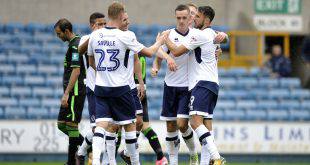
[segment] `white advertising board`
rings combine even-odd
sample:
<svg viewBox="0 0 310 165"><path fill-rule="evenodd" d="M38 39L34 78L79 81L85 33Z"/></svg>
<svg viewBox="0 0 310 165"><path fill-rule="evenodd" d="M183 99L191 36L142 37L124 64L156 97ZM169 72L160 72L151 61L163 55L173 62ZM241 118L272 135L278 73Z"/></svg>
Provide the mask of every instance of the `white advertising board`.
<svg viewBox="0 0 310 165"><path fill-rule="evenodd" d="M281 32L279 31L286 32L299 32L303 30L303 25L302 16L298 15L255 15L253 19L254 24L258 30L263 31L274 31Z"/></svg>
<svg viewBox="0 0 310 165"><path fill-rule="evenodd" d="M294 122L214 122L214 133L217 145L221 153L235 153L258 154L262 153L289 154L310 154L310 123ZM55 120L2 120L0 122L0 153L65 153L67 150L67 138L57 128ZM152 126L158 135L164 151L166 151L165 143L164 139L166 134L165 123L160 121L151 121ZM146 139L141 135L139 139L139 148L140 152L146 152L151 153L153 152ZM89 128L88 121L85 120L80 124L83 135ZM184 142L181 142L180 152L187 152ZM200 149L200 145L196 136L198 149Z"/></svg>

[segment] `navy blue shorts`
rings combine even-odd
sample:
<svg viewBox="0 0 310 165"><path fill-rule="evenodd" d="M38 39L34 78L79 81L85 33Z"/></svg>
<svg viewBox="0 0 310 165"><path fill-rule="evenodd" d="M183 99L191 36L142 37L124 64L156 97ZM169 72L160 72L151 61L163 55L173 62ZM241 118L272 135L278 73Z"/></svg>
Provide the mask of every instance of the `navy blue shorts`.
<svg viewBox="0 0 310 165"><path fill-rule="evenodd" d="M160 118L161 120L172 121L177 119L178 118L188 118L189 116L189 104L190 92L188 91L188 87L171 87L166 85L166 82L164 85L163 104L162 110Z"/></svg>
<svg viewBox="0 0 310 165"><path fill-rule="evenodd" d="M90 125L93 127L94 126L96 126L95 119L96 121L96 108L95 110L96 104L96 97L94 93L90 88L86 87L86 92L88 103L88 108L90 121Z"/></svg>
<svg viewBox="0 0 310 165"><path fill-rule="evenodd" d="M129 91L124 94L118 97L104 97L96 96L96 122L105 121L109 121L119 125L124 125L132 123L134 123L136 119L135 112L136 112L135 107L135 102L132 96L130 91Z"/></svg>
<svg viewBox="0 0 310 165"><path fill-rule="evenodd" d="M204 118L208 118L212 119L213 117L213 112L217 102L218 97L219 96L207 88L199 86L195 86L191 91L190 104L190 110L189 114L192 115L200 115L204 117Z"/></svg>
<svg viewBox="0 0 310 165"><path fill-rule="evenodd" d="M138 92L137 88L135 88L130 91L132 95L135 102L136 115L137 114L142 114L143 112L142 105L140 100L138 96Z"/></svg>

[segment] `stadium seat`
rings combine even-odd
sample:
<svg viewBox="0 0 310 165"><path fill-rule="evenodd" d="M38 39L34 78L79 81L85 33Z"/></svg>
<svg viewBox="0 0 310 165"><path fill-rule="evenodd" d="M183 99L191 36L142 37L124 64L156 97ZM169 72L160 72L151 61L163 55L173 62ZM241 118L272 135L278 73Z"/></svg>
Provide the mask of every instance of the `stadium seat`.
<svg viewBox="0 0 310 165"><path fill-rule="evenodd" d="M220 76L219 80L220 86L226 88L232 88L232 87L237 85L237 80L236 79L231 77L227 78L221 78Z"/></svg>
<svg viewBox="0 0 310 165"><path fill-rule="evenodd" d="M290 96L293 100L294 99L310 99L310 93L309 89L293 89L292 91L291 89Z"/></svg>
<svg viewBox="0 0 310 165"><path fill-rule="evenodd" d="M238 103L236 105L238 110L239 109L254 109L257 105L256 101L254 100L241 100L236 102Z"/></svg>
<svg viewBox="0 0 310 165"><path fill-rule="evenodd" d="M44 32L46 28L46 26L42 24L36 23L30 23L25 26L25 31L29 32L27 33L31 33L33 34L37 32Z"/></svg>
<svg viewBox="0 0 310 165"><path fill-rule="evenodd" d="M267 110L267 119L272 121L276 121L287 120L289 119L289 112L286 110L276 109L278 110Z"/></svg>
<svg viewBox="0 0 310 165"><path fill-rule="evenodd" d="M217 108L214 110L213 119L218 120L224 120L225 118L225 114L223 109Z"/></svg>
<svg viewBox="0 0 310 165"><path fill-rule="evenodd" d="M41 105L42 107L51 108L58 108L58 111L61 104L61 98L56 99L50 98L45 98L43 99L42 100Z"/></svg>
<svg viewBox="0 0 310 165"><path fill-rule="evenodd" d="M300 108L306 110L310 110L310 100L303 100L300 105Z"/></svg>
<svg viewBox="0 0 310 165"><path fill-rule="evenodd" d="M270 109L274 109L278 108L278 102L275 100L259 100L257 104L257 108L262 109L266 109L264 110Z"/></svg>
<svg viewBox="0 0 310 165"><path fill-rule="evenodd" d="M247 75L248 74L246 69L244 68L232 68L226 71L226 72L229 76L236 77L242 77Z"/></svg>
<svg viewBox="0 0 310 165"><path fill-rule="evenodd" d="M58 73L58 69L57 66L53 65L38 65L37 72L45 75L57 74Z"/></svg>
<svg viewBox="0 0 310 165"><path fill-rule="evenodd" d="M233 109L237 106L236 105L235 101L227 100L228 101L221 100L223 101L218 101L217 105L216 106L217 108L224 109Z"/></svg>
<svg viewBox="0 0 310 165"><path fill-rule="evenodd" d="M226 90L224 94L222 94L222 98L223 97L227 99L232 99L236 100L249 98L248 92L245 90Z"/></svg>
<svg viewBox="0 0 310 165"><path fill-rule="evenodd" d="M28 85L44 85L45 80L44 77L40 76L25 76L25 84Z"/></svg>
<svg viewBox="0 0 310 165"><path fill-rule="evenodd" d="M290 120L295 121L309 121L310 119L310 111L308 110L292 110L288 111L290 112Z"/></svg>
<svg viewBox="0 0 310 165"><path fill-rule="evenodd" d="M272 99L286 99L290 97L290 93L288 89L273 89L269 91L268 94L269 98Z"/></svg>
<svg viewBox="0 0 310 165"><path fill-rule="evenodd" d="M18 76L12 75L14 76L9 75L11 76L3 76L2 79L2 84L7 85L19 85L23 84L23 78L22 76Z"/></svg>
<svg viewBox="0 0 310 165"><path fill-rule="evenodd" d="M4 119L5 114L3 109L4 108L0 107L0 119Z"/></svg>
<svg viewBox="0 0 310 165"><path fill-rule="evenodd" d="M279 84L278 79L264 78L263 76L261 79L260 77L258 81L259 83L259 87L266 88L274 88L279 86Z"/></svg>
<svg viewBox="0 0 310 165"><path fill-rule="evenodd" d="M0 73L11 74L15 72L15 68L13 64L2 64L1 67Z"/></svg>
<svg viewBox="0 0 310 165"><path fill-rule="evenodd" d="M20 23L16 22L10 22L12 23L7 23L4 27L4 31L8 33L11 33L12 34L24 31L24 25Z"/></svg>
<svg viewBox="0 0 310 165"><path fill-rule="evenodd" d="M246 118L245 112L244 110L232 109L234 110L229 109L225 109L227 110L224 110L225 118L225 120L245 120Z"/></svg>
<svg viewBox="0 0 310 165"><path fill-rule="evenodd" d="M147 89L148 95L150 99L154 99L162 97L163 93L163 92L156 89Z"/></svg>
<svg viewBox="0 0 310 165"><path fill-rule="evenodd" d="M54 96L55 89L48 87L33 87L32 93L33 97L42 97L40 98L50 97Z"/></svg>
<svg viewBox="0 0 310 165"><path fill-rule="evenodd" d="M300 107L300 102L297 100L282 100L279 104L279 108L282 109L299 109Z"/></svg>
<svg viewBox="0 0 310 165"><path fill-rule="evenodd" d="M28 62L29 58L27 54L10 54L7 59L9 61L7 62L14 63L15 63L19 64Z"/></svg>
<svg viewBox="0 0 310 165"><path fill-rule="evenodd" d="M14 86L16 87L12 87L10 93L11 96L18 97L24 97L22 98L29 96L31 96L31 88L26 86Z"/></svg>
<svg viewBox="0 0 310 165"><path fill-rule="evenodd" d="M17 74L22 74L20 73L27 74L32 74L36 73L37 69L36 71L36 67L35 65L23 64L21 65L17 65L16 70ZM28 76L24 77L27 78L27 77Z"/></svg>
<svg viewBox="0 0 310 165"><path fill-rule="evenodd" d="M11 106L17 106L18 104L18 102L16 98L10 97L1 97L0 102L0 107Z"/></svg>
<svg viewBox="0 0 310 165"><path fill-rule="evenodd" d="M26 113L26 109L22 107L14 107L8 106L10 107L6 107L5 110L5 117L8 119L23 119L27 116Z"/></svg>
<svg viewBox="0 0 310 165"><path fill-rule="evenodd" d="M255 109L249 110L249 109L245 111L246 116L246 120L266 120L267 116L267 114L266 110L262 109Z"/></svg>
<svg viewBox="0 0 310 165"><path fill-rule="evenodd" d="M297 78L281 78L280 81L280 86L283 88L299 88L301 87L301 83L299 79Z"/></svg>
<svg viewBox="0 0 310 165"><path fill-rule="evenodd" d="M60 76L47 76L46 80L46 84L50 86L60 86L58 87L62 86L62 77Z"/></svg>
<svg viewBox="0 0 310 165"><path fill-rule="evenodd" d="M41 107L30 107L29 109L28 107L27 113L27 117L30 119L45 119L49 118L49 113L47 108Z"/></svg>
<svg viewBox="0 0 310 165"><path fill-rule="evenodd" d="M40 106L40 100L37 98L20 98L19 101L19 105L22 106L32 107L36 107Z"/></svg>
<svg viewBox="0 0 310 165"><path fill-rule="evenodd" d="M249 88L247 89L255 87L258 85L258 82L256 78L239 78L237 81L236 86L240 88Z"/></svg>
<svg viewBox="0 0 310 165"><path fill-rule="evenodd" d="M8 86L0 86L0 97L6 96L4 97L6 97L10 95L10 91Z"/></svg>
<svg viewBox="0 0 310 165"><path fill-rule="evenodd" d="M48 108L49 116L49 118L54 119L58 117L60 106L59 107L54 107ZM60 100L58 101L60 102ZM60 103L58 104L60 105Z"/></svg>

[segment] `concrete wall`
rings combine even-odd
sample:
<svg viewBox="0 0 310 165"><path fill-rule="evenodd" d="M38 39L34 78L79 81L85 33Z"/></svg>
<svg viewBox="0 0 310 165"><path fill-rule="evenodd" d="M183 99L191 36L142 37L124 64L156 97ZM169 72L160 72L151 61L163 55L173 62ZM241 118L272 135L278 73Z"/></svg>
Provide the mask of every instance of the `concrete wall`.
<svg viewBox="0 0 310 165"><path fill-rule="evenodd" d="M53 23L61 17L65 17L75 23L87 23L89 15L93 12L96 11L107 13L107 7L114 0L0 0L0 22L21 22L26 23L30 22ZM173 19L174 9L178 4L190 2L191 1L179 0L120 0L125 4L132 23L143 24L174 24L175 20ZM234 29L253 29L252 18L254 13L253 4L253 0L195 0L197 1L192 1L198 5L210 5L216 9L216 16L214 24L221 25L227 25ZM303 33L307 33L309 29L310 10L308 9L310 6L310 0L302 0L302 14L304 22Z"/></svg>

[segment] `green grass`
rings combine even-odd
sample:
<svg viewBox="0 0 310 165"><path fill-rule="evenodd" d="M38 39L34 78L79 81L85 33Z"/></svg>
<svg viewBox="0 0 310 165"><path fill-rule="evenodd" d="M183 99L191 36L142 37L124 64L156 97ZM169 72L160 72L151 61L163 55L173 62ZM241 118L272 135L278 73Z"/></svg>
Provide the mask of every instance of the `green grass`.
<svg viewBox="0 0 310 165"><path fill-rule="evenodd" d="M54 162L49 163L45 162L29 163L17 162L12 162L8 163L4 162L0 162L0 165L61 165L64 163L60 162L55 162L53 163ZM273 165L309 165L309 163L229 163L226 165L266 165L264 164ZM154 163L142 163L142 165L154 165ZM180 165L187 165L187 163L180 163ZM122 165L124 164L120 163L118 164Z"/></svg>

